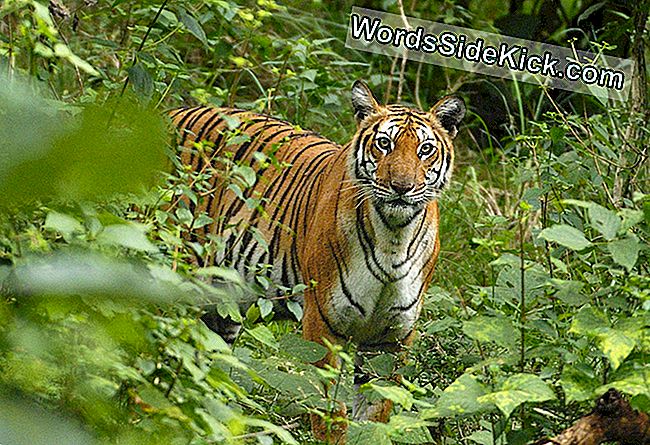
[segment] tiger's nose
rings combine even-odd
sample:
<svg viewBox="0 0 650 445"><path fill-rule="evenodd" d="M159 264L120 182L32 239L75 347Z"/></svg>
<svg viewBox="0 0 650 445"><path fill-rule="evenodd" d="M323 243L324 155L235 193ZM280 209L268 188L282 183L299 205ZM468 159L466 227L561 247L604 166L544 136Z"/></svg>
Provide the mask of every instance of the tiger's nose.
<svg viewBox="0 0 650 445"><path fill-rule="evenodd" d="M397 180L391 180L390 184L393 190L399 194L405 194L414 189L415 184L411 181Z"/></svg>

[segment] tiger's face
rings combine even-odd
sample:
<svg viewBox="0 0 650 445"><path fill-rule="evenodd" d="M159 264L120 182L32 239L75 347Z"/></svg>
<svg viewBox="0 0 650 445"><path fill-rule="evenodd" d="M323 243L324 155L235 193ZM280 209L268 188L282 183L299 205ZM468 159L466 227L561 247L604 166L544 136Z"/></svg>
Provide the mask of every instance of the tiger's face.
<svg viewBox="0 0 650 445"><path fill-rule="evenodd" d="M352 101L358 124L358 130L353 140L354 156L354 176L365 196L370 198L382 218L389 226L402 227L408 224L429 202L438 197L440 193L449 183L454 158L452 140L456 136L459 124L465 113L465 106L461 98L447 96L440 100L427 112L398 105L380 106L365 83L358 81L352 87Z"/></svg>

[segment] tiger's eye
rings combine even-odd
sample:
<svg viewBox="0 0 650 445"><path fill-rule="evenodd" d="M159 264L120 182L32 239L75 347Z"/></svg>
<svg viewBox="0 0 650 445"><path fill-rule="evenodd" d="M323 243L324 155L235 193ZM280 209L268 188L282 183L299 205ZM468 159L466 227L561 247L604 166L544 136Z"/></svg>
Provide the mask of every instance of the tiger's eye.
<svg viewBox="0 0 650 445"><path fill-rule="evenodd" d="M425 157L430 155L435 149L435 147L433 143L429 142L424 142L420 147L420 157Z"/></svg>
<svg viewBox="0 0 650 445"><path fill-rule="evenodd" d="M388 152L391 148L392 143L390 139L389 138L384 136L381 136L376 139L376 145L380 150L384 152Z"/></svg>

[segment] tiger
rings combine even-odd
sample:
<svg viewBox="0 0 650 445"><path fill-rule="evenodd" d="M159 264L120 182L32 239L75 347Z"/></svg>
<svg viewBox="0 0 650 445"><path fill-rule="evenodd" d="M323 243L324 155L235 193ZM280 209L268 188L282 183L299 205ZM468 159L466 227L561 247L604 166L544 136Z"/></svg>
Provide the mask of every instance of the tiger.
<svg viewBox="0 0 650 445"><path fill-rule="evenodd" d="M444 96L428 112L398 104L381 105L365 82L357 79L351 87L351 101L357 129L350 141L342 146L314 132L297 128L289 122L247 110L201 106L173 110L168 113L178 130L181 163L196 171L205 167L204 163L228 152L233 161L254 168L258 179L242 198L256 196L265 201L265 212L247 205L218 173L210 179L211 192L191 209L194 213L207 212L214 220L192 235L202 242L210 234L225 237L225 249L212 258L198 258L200 265L227 264L252 281L257 264L269 264L270 281L292 289L297 283L310 283L299 301L303 308L302 331L304 339L324 344L355 344L358 351L401 351L412 343L426 290L432 282L435 264L440 250L438 197L449 185L454 163L453 141L466 111L464 101L456 96ZM387 422L392 405L387 399L371 403L359 396L354 400L353 415L355 419ZM345 421L328 426L322 418L312 414L312 428L316 438L332 443L344 443L346 431ZM202 316L207 325L231 343L236 336L240 325L211 311ZM245 136L239 143L226 143L229 125L234 119L240 123L236 131ZM259 154L272 151L277 161L289 167L271 168L260 160ZM330 351L316 366L337 366L341 363ZM196 152L196 142L209 141L209 157ZM266 239L266 244L249 230L233 231L233 227L254 227ZM355 374L355 386L359 386L364 378ZM342 405L337 414L344 420L345 409Z"/></svg>

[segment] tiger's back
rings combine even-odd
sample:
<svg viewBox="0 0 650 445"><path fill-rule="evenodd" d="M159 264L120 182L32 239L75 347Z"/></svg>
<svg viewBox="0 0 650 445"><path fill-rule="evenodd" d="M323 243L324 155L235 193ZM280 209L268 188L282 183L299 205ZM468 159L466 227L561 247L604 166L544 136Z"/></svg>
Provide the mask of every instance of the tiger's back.
<svg viewBox="0 0 650 445"><path fill-rule="evenodd" d="M238 109L201 107L178 109L170 113L173 122L180 130L181 162L196 172L204 172L211 175L209 192L199 198L196 204L186 199L190 212L195 216L205 212L214 222L192 232L192 238L201 243L208 242L208 234L224 236L225 246L212 257L196 257L198 265L205 266L216 264L232 266L250 281L254 279L256 265L268 264L266 275L273 283L290 288L301 282L299 244L309 224L307 218L315 204L324 173L342 147L310 131L298 130L289 123L272 117ZM254 186L246 190L239 196L229 184L227 176L219 174L219 164L225 157L252 168L257 176ZM208 141L208 145L202 149L195 146L197 141ZM261 205L249 206L245 201L251 198ZM233 135L241 141L233 144ZM273 157L272 164L263 158ZM255 236L257 230L262 238Z"/></svg>

